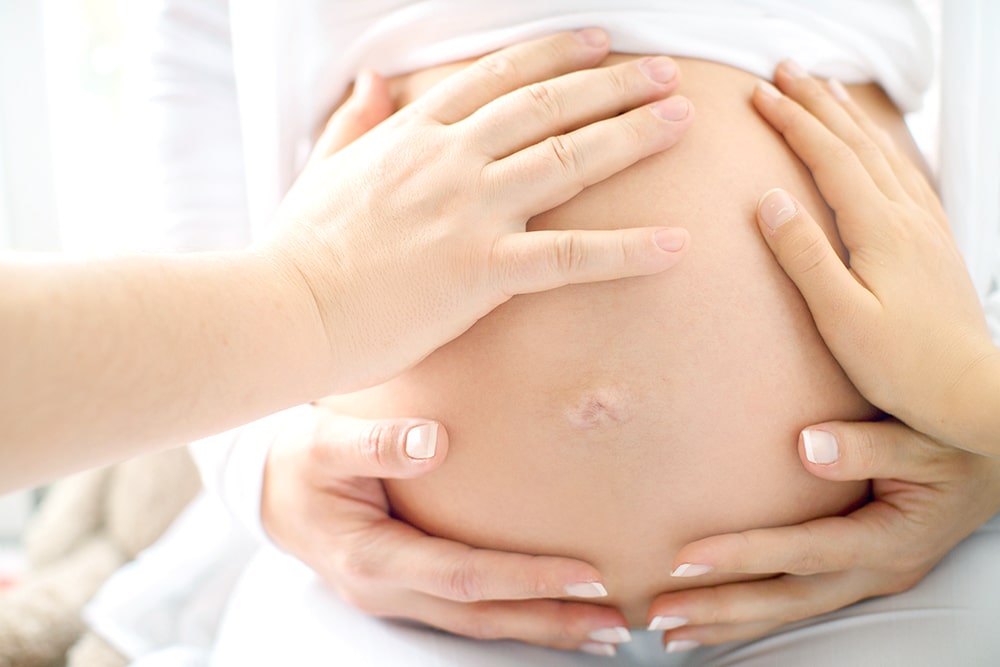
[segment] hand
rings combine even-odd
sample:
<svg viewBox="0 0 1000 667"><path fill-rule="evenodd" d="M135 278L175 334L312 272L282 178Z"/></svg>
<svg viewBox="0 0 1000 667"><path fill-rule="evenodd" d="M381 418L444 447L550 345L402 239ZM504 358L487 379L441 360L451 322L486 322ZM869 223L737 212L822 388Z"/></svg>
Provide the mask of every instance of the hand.
<svg viewBox="0 0 1000 667"><path fill-rule="evenodd" d="M694 117L689 103L680 97L658 102L679 85L672 60L657 58L552 77L598 64L609 50L605 33L590 30L574 34L566 33L502 50L455 74L338 153L313 159L278 212L284 228L266 249L275 255L298 296L307 292L330 349L331 394L368 386L397 374L470 327L475 321L515 294L547 290L568 284L660 272L676 262L689 241L685 231L660 228L602 231L524 231L528 219L574 197L579 191L676 142Z"/></svg>
<svg viewBox="0 0 1000 667"><path fill-rule="evenodd" d="M690 564L680 571L762 575L784 573L770 579L673 592L655 599L649 617L663 617L659 627L688 623L666 633L665 641L681 647L757 638L785 624L832 611L866 598L905 591L921 580L942 557L1000 509L1000 461L942 445L896 421L868 423L830 423L809 427L798 450L804 466L817 477L836 481L873 479L873 500L847 516L817 519L800 525L709 537L681 548L674 565Z"/></svg>
<svg viewBox="0 0 1000 667"><path fill-rule="evenodd" d="M978 299L937 197L922 174L850 98L842 86L832 81L829 87L806 75L793 63L780 66L775 80L787 97L763 81L752 98L759 112L777 129L812 172L819 190L835 213L840 235L851 256L846 268L819 227L796 200L783 191L771 191L762 198L758 208L759 225L769 246L807 301L822 337L856 386L873 403L907 423L941 441L982 452L1000 453L1000 351L992 343Z"/></svg>
<svg viewBox="0 0 1000 667"><path fill-rule="evenodd" d="M339 416L323 406L314 406L314 420L280 436L272 448L266 466L261 511L263 526L277 545L315 570L345 601L368 614L415 620L450 632L481 639L509 638L561 649L576 649L613 656L615 643L628 639L625 617L615 608L551 599L564 596L594 598L606 595L599 573L589 564L571 559L534 556L477 549L427 535L390 515L389 504L380 478L412 478L434 471L447 456L448 436L438 424L421 420L366 421Z"/></svg>

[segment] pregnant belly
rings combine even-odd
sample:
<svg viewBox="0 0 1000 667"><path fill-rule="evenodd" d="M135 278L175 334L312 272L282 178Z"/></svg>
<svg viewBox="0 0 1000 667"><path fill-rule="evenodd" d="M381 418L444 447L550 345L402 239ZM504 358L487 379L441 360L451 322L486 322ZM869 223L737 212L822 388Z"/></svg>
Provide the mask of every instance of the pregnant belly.
<svg viewBox="0 0 1000 667"><path fill-rule="evenodd" d="M450 433L450 454L440 469L422 479L387 482L394 513L430 533L489 548L578 557L595 565L605 576L612 604L620 606L633 624L644 625L648 604L657 593L725 579L708 576L693 582L668 577L676 551L688 541L723 532L787 524L848 510L867 496L865 483L830 483L808 476L799 463L796 444L799 429L822 420L871 418L874 411L856 392L822 342L803 303L762 242L754 224L755 201L766 189L780 185L797 194L830 229L830 218L805 169L749 105L754 76L718 64L681 60L682 89L697 107L697 122L678 147L642 162L531 222L531 228L606 228L663 224L687 227L692 237L690 252L678 267L662 275L577 286L514 298L412 370L386 384L351 396L329 399L338 409L363 416L415 416L439 419ZM397 83L405 102L448 69L422 71ZM871 95L884 113L886 101Z"/></svg>

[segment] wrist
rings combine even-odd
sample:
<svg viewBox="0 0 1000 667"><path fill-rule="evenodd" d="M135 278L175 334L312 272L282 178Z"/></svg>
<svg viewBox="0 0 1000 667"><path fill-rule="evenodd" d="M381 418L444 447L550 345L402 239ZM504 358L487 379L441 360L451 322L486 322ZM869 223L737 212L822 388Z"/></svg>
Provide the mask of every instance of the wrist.
<svg viewBox="0 0 1000 667"><path fill-rule="evenodd" d="M955 387L954 397L942 412L948 442L958 447L988 455L1000 455L1000 349L990 343L977 355L964 372Z"/></svg>
<svg viewBox="0 0 1000 667"><path fill-rule="evenodd" d="M260 249L251 249L240 253L240 260L250 275L250 279L259 291L258 296L271 306L271 311L283 319L275 329L283 336L275 342L274 354L285 357L288 367L288 379L297 385L303 402L331 393L335 382L333 348L317 297L316 288L289 252L284 252L271 245Z"/></svg>

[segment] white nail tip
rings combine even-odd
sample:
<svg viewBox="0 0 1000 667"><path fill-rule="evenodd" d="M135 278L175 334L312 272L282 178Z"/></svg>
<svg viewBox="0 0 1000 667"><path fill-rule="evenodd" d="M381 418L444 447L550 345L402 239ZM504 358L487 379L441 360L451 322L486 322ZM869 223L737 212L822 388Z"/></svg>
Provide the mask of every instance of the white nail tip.
<svg viewBox="0 0 1000 667"><path fill-rule="evenodd" d="M580 646L580 651L593 655L612 657L616 655L617 653L616 647L610 644L594 643L586 643Z"/></svg>
<svg viewBox="0 0 1000 667"><path fill-rule="evenodd" d="M836 438L831 433L820 431L804 430L802 434L804 448L807 460L815 464L830 464L836 462L839 457L839 449Z"/></svg>
<svg viewBox="0 0 1000 667"><path fill-rule="evenodd" d="M629 642L632 638L628 629L624 627L620 626L619 627L603 628L591 631L587 636L596 642L601 642L615 644Z"/></svg>
<svg viewBox="0 0 1000 667"><path fill-rule="evenodd" d="M681 617L665 616L657 616L653 618L648 627L649 631L664 631L674 629L688 624L689 619Z"/></svg>
<svg viewBox="0 0 1000 667"><path fill-rule="evenodd" d="M692 640L674 640L667 643L664 650L668 653L674 653L688 651L700 646L699 642Z"/></svg>
<svg viewBox="0 0 1000 667"><path fill-rule="evenodd" d="M438 424L432 423L413 427L406 433L405 449L406 453L410 458L423 460L431 458L435 455L438 433Z"/></svg>
<svg viewBox="0 0 1000 667"><path fill-rule="evenodd" d="M712 566L701 564L684 563L680 565L671 572L671 577L693 577L702 575L708 573L713 569Z"/></svg>
<svg viewBox="0 0 1000 667"><path fill-rule="evenodd" d="M592 598L607 597L608 593L604 585L598 582L584 582L580 583L569 584L565 587L565 591L568 596L584 598Z"/></svg>

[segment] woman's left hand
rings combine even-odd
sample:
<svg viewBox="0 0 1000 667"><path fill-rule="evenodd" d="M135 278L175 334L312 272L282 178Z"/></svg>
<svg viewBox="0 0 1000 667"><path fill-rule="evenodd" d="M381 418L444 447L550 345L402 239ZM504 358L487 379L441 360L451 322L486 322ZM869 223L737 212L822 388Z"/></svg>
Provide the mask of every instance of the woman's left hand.
<svg viewBox="0 0 1000 667"><path fill-rule="evenodd" d="M922 579L952 548L1000 510L1000 460L977 455L940 444L894 420L870 423L829 423L813 426L800 441L799 454L804 466L815 476L834 481L873 479L873 500L847 516L822 518L797 525L709 537L684 546L675 559L675 574L712 572L754 575L782 574L770 579L673 592L659 596L650 607L649 619L660 617L659 627L683 625L666 633L665 644L683 648L757 638L784 624L830 612L866 598L906 591Z"/></svg>
<svg viewBox="0 0 1000 667"><path fill-rule="evenodd" d="M992 343L981 306L936 194L921 172L851 99L844 88L835 82L828 85L806 75L796 64L783 62L774 76L781 91L762 81L753 97L755 107L810 169L820 192L835 214L838 230L850 256L846 267L821 229L796 199L780 189L765 193L758 206L760 228L774 255L805 297L823 339L855 385L873 404L939 441L982 453L1000 454L1000 350Z"/></svg>

